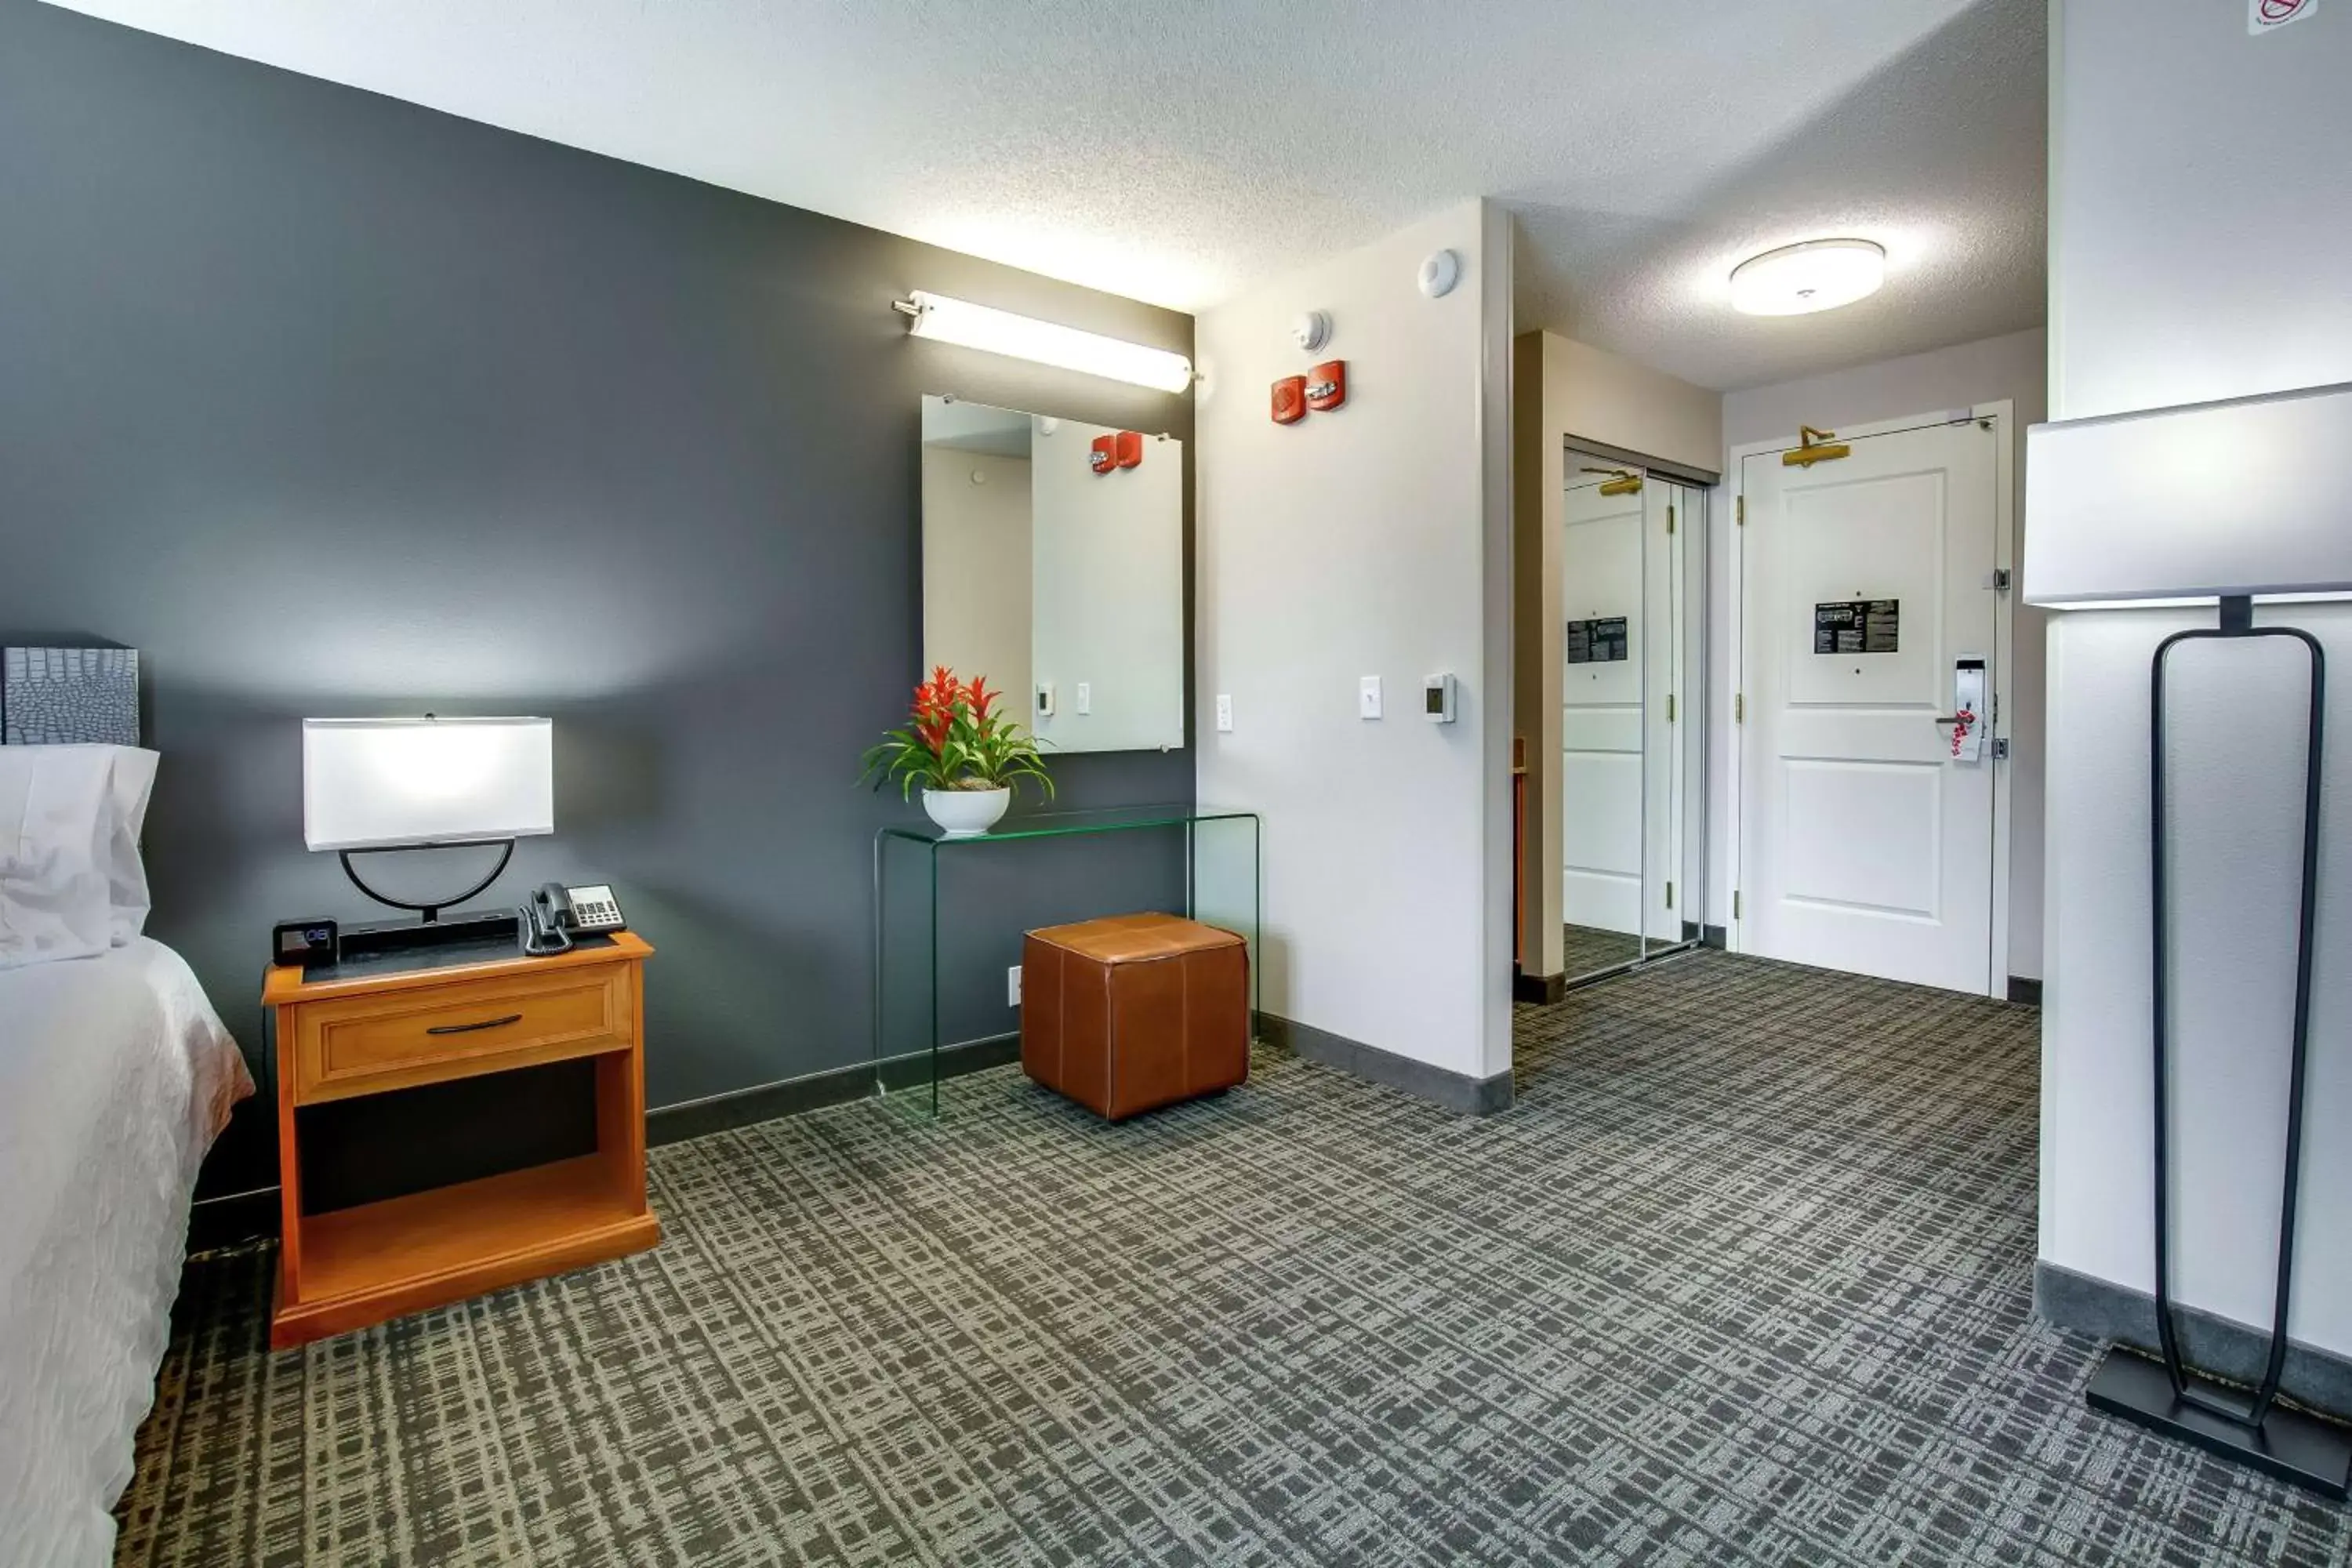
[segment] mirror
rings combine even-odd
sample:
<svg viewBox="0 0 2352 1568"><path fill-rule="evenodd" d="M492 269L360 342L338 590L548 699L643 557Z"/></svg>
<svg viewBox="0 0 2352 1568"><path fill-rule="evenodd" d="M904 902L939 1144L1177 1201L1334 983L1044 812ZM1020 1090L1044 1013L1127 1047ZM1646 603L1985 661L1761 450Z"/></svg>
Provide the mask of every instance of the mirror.
<svg viewBox="0 0 2352 1568"><path fill-rule="evenodd" d="M1181 748L1185 726L1182 525L1183 452L1181 441L932 395L923 398L921 427L925 669L945 664L961 676L982 675L1027 707L1030 725L1046 753Z"/></svg>
<svg viewBox="0 0 2352 1568"><path fill-rule="evenodd" d="M1612 972L1695 942L1699 934L1691 868L1694 754L1699 731L1685 683L1702 664L1689 646L1696 633L1691 605L1703 495L1661 476L1570 452L1560 555L1564 625L1561 731L1563 973L1570 983Z"/></svg>

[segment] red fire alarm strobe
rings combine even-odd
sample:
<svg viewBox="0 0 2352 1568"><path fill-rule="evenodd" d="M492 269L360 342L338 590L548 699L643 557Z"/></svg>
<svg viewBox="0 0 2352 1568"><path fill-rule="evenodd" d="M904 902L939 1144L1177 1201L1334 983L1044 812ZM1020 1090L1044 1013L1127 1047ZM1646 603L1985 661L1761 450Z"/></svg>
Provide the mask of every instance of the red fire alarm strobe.
<svg viewBox="0 0 2352 1568"><path fill-rule="evenodd" d="M1093 439L1090 446L1089 463L1093 472L1099 476L1108 474L1117 465L1117 436L1107 433Z"/></svg>
<svg viewBox="0 0 2352 1568"><path fill-rule="evenodd" d="M1115 464L1121 468L1132 468L1139 466L1143 456L1143 437L1139 432L1122 431L1118 433L1115 444Z"/></svg>
<svg viewBox="0 0 2352 1568"><path fill-rule="evenodd" d="M1307 376L1294 375L1275 381L1272 384L1272 418L1275 423L1284 425L1297 423L1303 418L1307 410Z"/></svg>
<svg viewBox="0 0 2352 1568"><path fill-rule="evenodd" d="M1346 364L1344 361L1336 360L1315 366L1307 378L1305 395L1307 407L1316 411L1328 411L1342 406L1346 399Z"/></svg>

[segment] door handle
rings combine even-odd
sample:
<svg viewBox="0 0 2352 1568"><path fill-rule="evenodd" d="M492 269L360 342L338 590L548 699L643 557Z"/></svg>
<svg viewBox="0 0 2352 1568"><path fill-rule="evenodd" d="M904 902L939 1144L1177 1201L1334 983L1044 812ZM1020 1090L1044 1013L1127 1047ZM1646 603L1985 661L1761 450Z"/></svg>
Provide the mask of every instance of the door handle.
<svg viewBox="0 0 2352 1568"><path fill-rule="evenodd" d="M523 1015L513 1014L492 1019L462 1025L428 1026L425 1032L428 1036L444 1036L487 1030L512 1025L520 1021Z"/></svg>
<svg viewBox="0 0 2352 1568"><path fill-rule="evenodd" d="M1950 715L1935 717L1931 721L1937 726L1946 726L1955 724L1960 721L1960 714Z"/></svg>

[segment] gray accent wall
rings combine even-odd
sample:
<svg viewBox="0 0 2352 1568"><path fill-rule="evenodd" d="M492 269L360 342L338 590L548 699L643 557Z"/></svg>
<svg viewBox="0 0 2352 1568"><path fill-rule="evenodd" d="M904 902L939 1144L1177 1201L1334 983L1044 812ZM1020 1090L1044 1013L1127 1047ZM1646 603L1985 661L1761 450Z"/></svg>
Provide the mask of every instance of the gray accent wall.
<svg viewBox="0 0 2352 1568"><path fill-rule="evenodd" d="M26 0L0 4L0 643L129 645L142 650L150 742L164 754L147 837L158 937L184 952L250 1054L260 1047L257 987L273 920L373 915L333 863L301 847L298 719L315 714L533 712L557 721L557 836L526 842L489 901L516 901L540 879L609 880L658 952L648 979L647 1086L654 1105L691 1100L860 1062L869 1047L869 865L874 829L915 809L856 787L858 752L900 713L919 659L919 396L929 391L1180 437L1192 450L1192 401L908 339L890 300L920 287L1190 353L1192 319L724 190L152 37ZM1003 986L1022 925L1181 899L1173 839L1025 857L1017 846L967 859L943 923L949 1038L1014 1027ZM1191 800L1193 760L1180 752L1072 756L1055 767L1067 806ZM216 1160L209 1191L270 1180L267 1120L247 1110L239 1144ZM383 879L420 890L467 868L384 867Z"/></svg>

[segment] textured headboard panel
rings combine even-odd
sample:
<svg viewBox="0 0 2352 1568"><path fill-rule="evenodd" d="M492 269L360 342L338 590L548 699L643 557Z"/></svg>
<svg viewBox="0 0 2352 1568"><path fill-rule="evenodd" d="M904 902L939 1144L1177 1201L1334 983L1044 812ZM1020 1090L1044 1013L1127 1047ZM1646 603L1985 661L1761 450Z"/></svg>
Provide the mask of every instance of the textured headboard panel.
<svg viewBox="0 0 2352 1568"><path fill-rule="evenodd" d="M94 743L138 745L141 742L138 700L139 655L134 649L103 648L7 647L0 650L0 742L12 745Z"/></svg>

